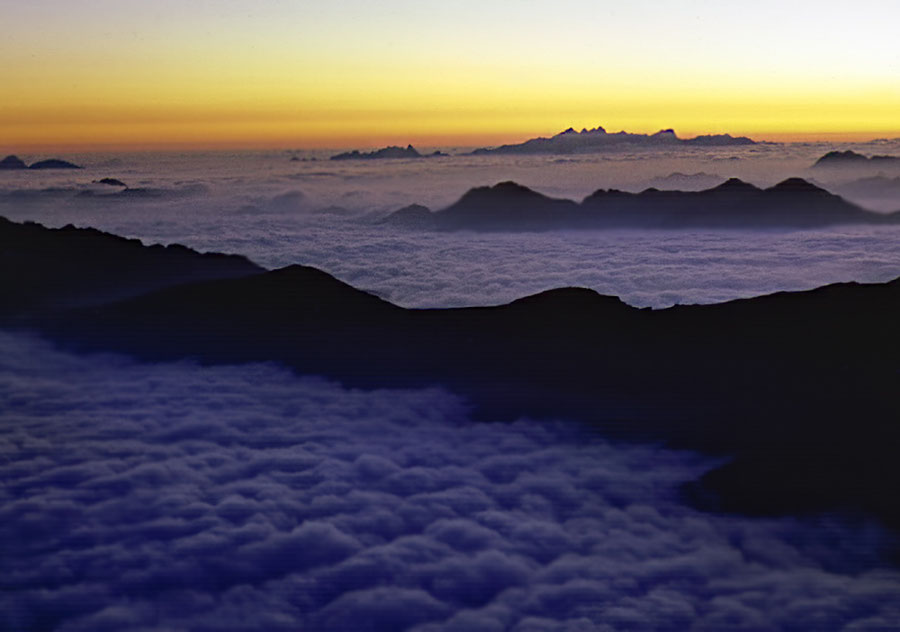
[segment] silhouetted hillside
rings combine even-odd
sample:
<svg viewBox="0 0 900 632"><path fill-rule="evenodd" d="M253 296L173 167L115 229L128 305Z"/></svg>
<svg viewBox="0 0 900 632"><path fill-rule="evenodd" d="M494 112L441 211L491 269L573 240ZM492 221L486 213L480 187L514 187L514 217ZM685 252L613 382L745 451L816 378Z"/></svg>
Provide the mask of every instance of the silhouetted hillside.
<svg viewBox="0 0 900 632"><path fill-rule="evenodd" d="M881 155L877 155L870 157L857 153L851 150L845 151L832 151L827 153L818 159L813 165L814 168L831 167L857 167L880 166L900 166L900 157Z"/></svg>
<svg viewBox="0 0 900 632"><path fill-rule="evenodd" d="M684 490L692 502L709 509L769 514L832 510L868 511L900 529L900 463L895 456L900 434L900 398L896 397L900 348L900 279L887 284L837 284L805 292L783 293L715 305L674 307L662 310L637 309L587 289L563 288L528 297L494 308L406 310L348 285L314 268L294 266L266 273L240 258L198 254L180 247L147 247L95 231L76 229L53 230L5 223L2 234L13 236L20 230L43 249L18 248L19 239L3 242L3 254L44 261L32 274L37 292L5 266L1 289L16 303L4 312L19 316L17 322L76 348L117 350L152 359L196 358L205 362L278 361L305 373L323 375L360 387L443 385L467 397L484 419L512 419L524 416L581 420L605 435L629 440L656 441L735 457ZM187 270L226 278L170 287L120 301L100 304L132 280L121 262L152 261L149 269L168 273L138 275L140 284L169 285ZM786 195L810 186L793 180L763 192L733 180L717 190L716 195ZM89 306L72 309L71 283L93 293ZM517 185L505 184L500 189L527 202L544 198ZM473 199L493 195L495 187L472 192ZM56 291L68 300L52 300ZM87 268L76 262L88 256Z"/></svg>
<svg viewBox="0 0 900 632"><path fill-rule="evenodd" d="M900 223L900 212L887 215L867 211L802 179L791 178L765 190L733 178L716 187L698 192L662 191L651 188L639 193L632 193L615 190L598 190L579 203L570 200L550 198L513 182L472 189L454 204L429 216L419 211L415 222L409 222L409 211L389 216L386 221L400 225L452 229L495 230L544 230L566 228L728 228L810 227L854 223Z"/></svg>
<svg viewBox="0 0 900 632"><path fill-rule="evenodd" d="M511 181L498 183L492 187L479 187L471 189L452 205L434 215L440 228L461 228L502 229L512 227L525 230L542 228L548 223L567 222L578 210L578 205L570 200L551 198Z"/></svg>
<svg viewBox="0 0 900 632"><path fill-rule="evenodd" d="M397 226L402 226L408 228L428 229L437 227L436 226L434 213L426 206L418 204L412 204L393 212L381 222Z"/></svg>
<svg viewBox="0 0 900 632"><path fill-rule="evenodd" d="M408 145L405 149L397 146L391 146L370 152L361 152L357 150L346 152L331 156L330 160L353 160L358 159L362 160L379 159L390 159L419 158L423 157L412 145Z"/></svg>
<svg viewBox="0 0 900 632"><path fill-rule="evenodd" d="M123 238L89 228L76 228L70 225L59 229L49 229L34 223L19 224L0 217L0 252L3 264L0 268L0 283L4 297L0 305L0 319L7 322L23 319L47 309L91 304L140 294L154 289L205 279L233 277L256 273L263 270L239 255L201 254L179 245L145 247L139 240Z"/></svg>
<svg viewBox="0 0 900 632"><path fill-rule="evenodd" d="M733 137L727 134L699 136L691 139L679 139L672 129L661 130L653 134L637 134L625 132L608 133L602 126L592 129L583 129L579 132L571 128L549 138L542 137L531 139L519 144L509 144L494 148L481 148L471 152L476 155L497 154L564 154L601 152L621 148L627 148L679 146L706 146L751 145L756 142L746 137Z"/></svg>
<svg viewBox="0 0 900 632"><path fill-rule="evenodd" d="M82 167L73 163L59 159L48 159L33 163L27 168L37 170L58 169L81 169Z"/></svg>
<svg viewBox="0 0 900 632"><path fill-rule="evenodd" d="M106 177L101 179L93 182L98 184L102 184L110 186L127 187L127 186L123 181L113 178Z"/></svg>
<svg viewBox="0 0 900 632"><path fill-rule="evenodd" d="M668 190L675 190L688 191L701 190L711 188L723 183L726 178L713 174L702 172L687 174L678 172L674 172L665 176L657 177L647 181L647 187Z"/></svg>
<svg viewBox="0 0 900 632"><path fill-rule="evenodd" d="M0 169L5 170L11 170L26 169L27 165L21 159L14 155L9 155L4 158L0 163Z"/></svg>

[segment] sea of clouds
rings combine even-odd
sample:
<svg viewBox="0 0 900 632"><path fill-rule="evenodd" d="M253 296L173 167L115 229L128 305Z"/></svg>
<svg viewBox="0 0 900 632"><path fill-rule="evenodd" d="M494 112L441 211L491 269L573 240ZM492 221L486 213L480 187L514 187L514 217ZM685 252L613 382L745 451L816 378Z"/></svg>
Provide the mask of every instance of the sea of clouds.
<svg viewBox="0 0 900 632"><path fill-rule="evenodd" d="M900 573L879 567L887 535L871 524L834 518L761 520L700 514L679 502L678 486L716 465L707 458L654 446L612 444L565 420L476 424L469 419L465 402L442 390L363 392L268 365L203 367L187 363L149 365L110 355L75 356L22 334L0 333L0 630L371 630L880 629L900 627ZM900 227L846 227L809 231L559 231L544 233L435 233L389 229L377 221L392 210L417 201L441 209L471 187L512 179L551 195L579 198L602 186L639 190L673 172L739 177L763 186L805 171L827 145L765 147L568 157L458 157L384 163L330 163L325 152L178 153L65 156L87 168L70 172L0 172L0 215L57 226L74 223L145 240L243 254L268 267L309 263L404 306L434 307L500 303L552 287L583 285L641 306L716 301L841 281L883 281L900 275ZM92 181L116 177L142 192L104 197L119 190ZM898 144L854 149L900 155Z"/></svg>
<svg viewBox="0 0 900 632"><path fill-rule="evenodd" d="M359 391L269 365L202 367L191 363L141 364L116 355L76 356L24 334L0 333L0 629L25 631L240 630L466 631L764 629L876 630L900 627L900 572L878 567L885 534L873 524L832 519L754 519L703 514L680 503L677 488L716 464L707 458L654 446L612 444L573 424L523 419L513 423L473 423L464 402L443 390Z"/></svg>
<svg viewBox="0 0 900 632"><path fill-rule="evenodd" d="M900 226L846 226L815 230L552 231L545 233L444 233L398 229L378 223L390 211L417 201L437 210L453 202L469 188L511 178L549 194L578 199L602 186L638 189L675 171L724 177L736 175L763 186L793 175L816 176L808 167L829 145L765 145L756 147L564 157L453 157L417 160L330 162L325 151L291 162L292 152L87 155L67 157L86 166L84 170L56 172L0 172L0 216L58 226L68 223L90 226L153 243L182 243L198 249L244 254L269 269L297 263L319 267L354 285L407 307L439 307L496 304L555 287L578 285L620 297L631 305L662 307L678 303L708 303L784 290L801 290L839 281L881 282L900 276ZM102 177L117 177L142 193L116 196L120 189L92 182ZM900 153L900 143L855 148L868 153Z"/></svg>

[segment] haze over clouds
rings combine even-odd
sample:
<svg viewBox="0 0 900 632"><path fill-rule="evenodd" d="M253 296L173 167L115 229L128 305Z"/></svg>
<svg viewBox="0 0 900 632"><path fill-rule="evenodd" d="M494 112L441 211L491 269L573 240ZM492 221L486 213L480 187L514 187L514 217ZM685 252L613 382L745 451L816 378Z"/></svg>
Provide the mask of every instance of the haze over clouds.
<svg viewBox="0 0 900 632"><path fill-rule="evenodd" d="M409 203L420 202L437 209L452 203L470 187L512 178L549 195L578 199L602 186L638 190L673 172L736 175L760 185L769 185L789 175L803 175L829 145L763 146L747 150L661 151L570 159L457 157L383 164L290 162L288 152L81 156L71 158L87 167L81 176L61 173L0 174L0 214L16 220L32 219L54 227L71 222L153 242L181 243L200 249L244 254L267 268L302 263L319 267L348 282L405 306L427 307L496 304L553 287L583 285L639 306L718 301L789 289L806 289L840 280L884 281L900 275L900 241L897 228L853 226L810 231L556 231L543 234L436 234L377 226L377 219ZM86 198L74 196L79 191L98 187L89 182L105 176L118 177L128 185L161 192L158 197ZM860 151L900 154L900 143L876 143Z"/></svg>
<svg viewBox="0 0 900 632"><path fill-rule="evenodd" d="M701 514L678 503L675 489L713 464L698 457L655 447L612 445L565 422L472 423L462 402L442 390L359 392L267 365L200 367L188 363L143 365L116 356L72 356L29 337L2 332L0 365L1 541L6 543L0 565L5 590L0 595L0 628L23 630L294 630L298 628L364 630L478 630L804 628L861 630L900 625L900 574L876 568L883 533L871 524L843 525L826 518L808 521L729 518Z"/></svg>

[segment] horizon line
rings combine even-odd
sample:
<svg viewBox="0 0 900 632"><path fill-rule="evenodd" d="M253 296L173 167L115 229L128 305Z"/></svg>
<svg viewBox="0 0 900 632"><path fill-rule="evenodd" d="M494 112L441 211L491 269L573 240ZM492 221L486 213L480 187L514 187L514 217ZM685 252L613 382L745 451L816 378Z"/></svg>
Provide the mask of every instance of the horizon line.
<svg viewBox="0 0 900 632"><path fill-rule="evenodd" d="M342 140L331 143L309 139L235 138L201 141L193 140L187 141L171 140L149 141L141 140L93 142L27 142L20 144L0 144L0 155L14 155L41 152L78 153L138 153L162 151L326 151L367 150L393 146L405 147L411 145L418 148L435 149L469 149L497 147L508 144L518 144L534 138L551 137L565 130L553 132L513 134L506 133L498 135L464 134L423 136L414 134L402 139L394 134L383 137L366 136L354 140ZM709 134L729 134L735 137L745 136L758 143L796 144L813 143L863 143L900 140L900 130L887 132L830 131L826 132L776 132L750 133L713 131L683 136L674 130L679 138L688 139ZM656 132L634 131L628 133L651 134ZM674 128L660 128L660 131Z"/></svg>

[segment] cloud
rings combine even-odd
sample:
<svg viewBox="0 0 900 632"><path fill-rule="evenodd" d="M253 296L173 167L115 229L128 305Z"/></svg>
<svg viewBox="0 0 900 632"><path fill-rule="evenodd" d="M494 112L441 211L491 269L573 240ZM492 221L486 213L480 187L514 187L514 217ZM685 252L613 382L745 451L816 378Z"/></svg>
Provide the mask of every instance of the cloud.
<svg viewBox="0 0 900 632"><path fill-rule="evenodd" d="M372 223L372 218L415 202L438 210L457 200L468 188L513 179L549 195L579 199L599 188L641 188L648 180L676 172L731 175L764 186L805 171L824 151L818 146L785 145L737 149L744 158L726 167L717 162L720 152L663 152L581 157L571 163L553 164L546 157L491 158L458 156L448 160L395 164L335 164L291 162L284 152L234 154L124 155L114 171L90 163L84 173L8 172L0 183L0 214L16 220L30 219L56 226L72 223L92 226L148 242L181 243L204 251L212 250L242 254L269 268L301 263L322 268L343 280L405 306L432 307L497 304L554 287L580 285L620 297L632 305L661 307L677 303L715 302L782 290L800 290L838 281L884 281L900 276L900 227L843 227L811 231L560 231L544 234L445 234L391 229ZM102 176L118 177L132 186L167 192L155 198L126 197L111 203L71 196ZM865 153L900 153L900 144L891 143L854 148ZM887 208L900 209L900 198L882 200Z"/></svg>
<svg viewBox="0 0 900 632"><path fill-rule="evenodd" d="M859 629L900 625L900 573L878 566L886 535L873 524L848 525L828 516L805 520L757 520L701 514L679 504L675 490L680 482L694 478L712 464L697 455L649 446L611 444L566 422L473 423L463 402L440 389L363 392L267 365L202 367L187 363L144 365L111 355L74 356L20 334L0 333L0 577L0 628L22 630L281 630L314 629L393 630L530 630L786 628Z"/></svg>

